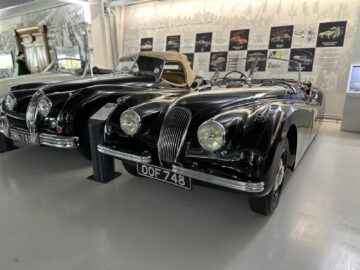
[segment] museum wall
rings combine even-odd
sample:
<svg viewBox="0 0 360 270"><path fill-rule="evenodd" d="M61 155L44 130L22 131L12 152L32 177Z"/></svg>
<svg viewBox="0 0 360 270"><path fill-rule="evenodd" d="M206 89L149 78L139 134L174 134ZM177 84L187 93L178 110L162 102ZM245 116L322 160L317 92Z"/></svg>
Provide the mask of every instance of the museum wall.
<svg viewBox="0 0 360 270"><path fill-rule="evenodd" d="M337 116L342 115L349 69L353 52L354 39L357 27L358 13L360 2L356 0L341 1L337 0L306 0L300 1L276 0L170 0L163 2L154 2L130 6L125 8L124 16L123 55L140 51L141 41L144 49L151 43L152 50L166 50L167 36L180 36L180 52L187 53L194 57L193 66L197 73L210 78L214 73L209 71L211 53L222 52L227 58L226 70L234 69L233 60L246 56L247 51L258 50L269 50L269 45L271 27L286 26L285 30L291 30L292 38L291 46L284 46L276 49L276 55L280 55L284 58L289 58L293 50L300 49L312 55L312 65L302 74L303 78L312 80L315 84L326 92L326 114ZM242 48L238 51L229 51L230 34L232 30L244 30L248 31L248 41L247 48ZM344 39L340 42L324 42L320 45L318 39L319 34L334 26L342 28ZM211 52L201 52L195 53L195 40L198 33L212 33L211 40ZM334 24L325 24L330 22L337 22Z"/></svg>
<svg viewBox="0 0 360 270"><path fill-rule="evenodd" d="M38 26L42 25L46 25L48 30L48 36L51 56L53 56L54 50L57 47L79 47L81 57L86 58L88 57L88 33L87 29L88 25L84 22L85 18L84 10L82 6L74 5L66 5L59 7L53 8L35 12L3 20L0 21L0 52L7 52L11 51L15 57L17 52L14 34L15 29ZM5 77L13 76L14 70L5 69L0 69L0 78Z"/></svg>

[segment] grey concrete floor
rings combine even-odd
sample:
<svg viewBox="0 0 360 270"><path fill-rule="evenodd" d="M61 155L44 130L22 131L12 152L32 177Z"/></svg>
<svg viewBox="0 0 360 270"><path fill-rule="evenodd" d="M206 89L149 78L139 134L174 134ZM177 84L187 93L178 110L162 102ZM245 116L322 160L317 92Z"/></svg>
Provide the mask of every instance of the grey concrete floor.
<svg viewBox="0 0 360 270"><path fill-rule="evenodd" d="M197 187L191 192L151 180L129 176L125 174L105 186L86 180L92 171L89 162L85 161L77 152L26 146L18 150L0 155L0 270L89 270L112 269L141 270L204 269L208 270L233 269L289 269L293 270L316 269L360 269L360 135L339 132L340 124L324 123L320 132L285 188L277 212L270 217L259 216L249 210L246 197L239 194L202 187ZM118 168L122 170L121 163L117 163Z"/></svg>

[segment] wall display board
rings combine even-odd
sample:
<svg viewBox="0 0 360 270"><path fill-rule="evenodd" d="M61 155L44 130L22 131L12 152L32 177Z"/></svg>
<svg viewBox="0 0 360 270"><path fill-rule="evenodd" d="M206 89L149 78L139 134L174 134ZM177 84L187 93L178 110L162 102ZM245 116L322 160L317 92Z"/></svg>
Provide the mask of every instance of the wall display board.
<svg viewBox="0 0 360 270"><path fill-rule="evenodd" d="M191 67L193 68L194 60L194 53L185 53L185 55L186 55Z"/></svg>
<svg viewBox="0 0 360 270"><path fill-rule="evenodd" d="M195 47L195 52L209 52L211 51L212 39L212 33L210 32L208 33L204 33L196 34Z"/></svg>
<svg viewBox="0 0 360 270"><path fill-rule="evenodd" d="M347 91L349 93L359 93L360 95L360 64L358 65L352 65L351 68L350 73L348 86Z"/></svg>
<svg viewBox="0 0 360 270"><path fill-rule="evenodd" d="M173 51L178 52L180 51L181 37L180 35L175 35L177 36L167 36L166 43L166 51Z"/></svg>
<svg viewBox="0 0 360 270"><path fill-rule="evenodd" d="M210 60L209 71L213 72L220 71L226 71L227 64L228 52L212 52L210 58Z"/></svg>
<svg viewBox="0 0 360 270"><path fill-rule="evenodd" d="M214 75L215 68L211 67L212 57L213 52L227 52L227 58L226 69L223 73L235 70L245 71L245 61L239 60L247 56L249 51L261 51L268 50L268 55L285 59L297 59L304 62L303 66L302 79L312 80L315 85L324 90L327 101L326 109L328 114L338 115L342 114L352 54L355 35L358 21L360 4L359 0L348 0L344 2L332 0L305 0L301 1L271 0L248 1L228 0L214 1L194 0L190 6L187 0L169 0L152 2L134 6L129 6L125 8L123 54L136 53L141 38L154 37L154 49L166 50L167 36L181 35L180 53L194 54L193 61L194 71L199 75L209 79ZM341 29L340 34L341 38L329 42L324 34L319 37L320 33L338 25ZM269 72L281 75L277 67L279 61L271 61L267 60L265 71L258 75L263 77ZM288 73L289 67L285 65L283 72ZM295 71L284 75L295 75Z"/></svg>
<svg viewBox="0 0 360 270"><path fill-rule="evenodd" d="M291 49L290 56L290 60L296 61L300 63L301 65L301 71L306 72L310 72L313 70L313 66L315 53L315 48L303 48L299 49ZM295 65L289 65L289 70L287 71L297 71L298 67L295 67Z"/></svg>
<svg viewBox="0 0 360 270"><path fill-rule="evenodd" d="M317 43L317 47L339 47L343 46L345 37L346 28L347 22L345 21L341 21L337 22L332 22L320 23L318 33Z"/></svg>
<svg viewBox="0 0 360 270"><path fill-rule="evenodd" d="M153 49L153 38L142 38L140 42L140 51L143 52L152 51Z"/></svg>
<svg viewBox="0 0 360 270"><path fill-rule="evenodd" d="M249 38L249 34L250 30L249 29L246 29L242 30L234 30L230 32L229 51L247 50L248 46Z"/></svg>
<svg viewBox="0 0 360 270"><path fill-rule="evenodd" d="M0 52L0 69L13 69L14 67L13 57L11 52Z"/></svg>
<svg viewBox="0 0 360 270"><path fill-rule="evenodd" d="M249 50L247 53L247 55L245 71L249 71L257 57L261 57L258 60L258 65L257 63L256 71L260 72L264 72L266 71L266 67L268 52L267 50Z"/></svg>
<svg viewBox="0 0 360 270"><path fill-rule="evenodd" d="M291 47L293 32L293 30L294 26L290 25L292 26L287 26L271 27L269 49L289 48Z"/></svg>

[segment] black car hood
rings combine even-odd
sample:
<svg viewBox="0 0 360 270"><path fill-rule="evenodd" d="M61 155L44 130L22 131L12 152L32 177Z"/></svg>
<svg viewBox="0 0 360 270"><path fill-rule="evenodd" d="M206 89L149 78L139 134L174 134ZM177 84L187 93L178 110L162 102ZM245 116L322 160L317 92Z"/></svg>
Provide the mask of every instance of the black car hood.
<svg viewBox="0 0 360 270"><path fill-rule="evenodd" d="M69 81L53 84L43 88L42 89L46 95L47 94L62 91L68 92L69 91L79 90L90 86L97 85L111 84L113 85L134 82L155 82L155 78L148 76L135 76L130 74L126 74L116 75L111 74L111 75L94 78L82 79L71 81Z"/></svg>
<svg viewBox="0 0 360 270"><path fill-rule="evenodd" d="M15 96L17 100L17 104L14 110L19 113L25 113L28 105L33 94L37 91L41 89L45 94L50 95L56 93L57 99L60 103L60 96L67 97L70 91L73 94L82 89L90 86L97 85L105 85L112 84L110 85L124 84L134 82L141 82L148 83L155 82L155 78L148 76L135 76L130 74L126 74L116 75L111 74L111 75L94 78L80 79L69 81L52 84L38 83L33 83L22 85L15 87L11 90Z"/></svg>
<svg viewBox="0 0 360 270"><path fill-rule="evenodd" d="M221 88L223 89L211 90L209 91L191 94L181 97L172 104L172 107L177 106L185 107L191 111L193 117L205 115L207 116L219 113L222 109L234 106L251 106L263 100L274 99L282 99L286 94L286 89L281 88L271 89L266 88L262 89L229 89Z"/></svg>

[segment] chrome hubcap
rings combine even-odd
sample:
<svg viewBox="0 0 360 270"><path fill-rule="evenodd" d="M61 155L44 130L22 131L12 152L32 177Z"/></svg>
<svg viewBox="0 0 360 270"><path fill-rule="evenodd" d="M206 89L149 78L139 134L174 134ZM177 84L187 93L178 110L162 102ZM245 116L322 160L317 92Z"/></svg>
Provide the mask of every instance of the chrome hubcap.
<svg viewBox="0 0 360 270"><path fill-rule="evenodd" d="M281 158L279 162L280 163L279 166L276 176L275 181L275 190L279 190L278 189L281 185L283 181L285 173L285 165L283 159Z"/></svg>

